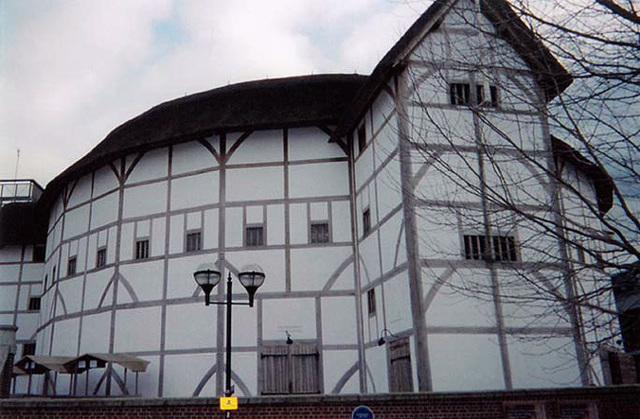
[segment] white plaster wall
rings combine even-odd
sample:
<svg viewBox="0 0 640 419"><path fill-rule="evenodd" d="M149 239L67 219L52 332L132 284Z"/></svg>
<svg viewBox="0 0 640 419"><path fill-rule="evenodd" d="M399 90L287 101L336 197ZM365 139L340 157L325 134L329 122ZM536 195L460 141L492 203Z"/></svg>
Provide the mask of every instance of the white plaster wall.
<svg viewBox="0 0 640 419"><path fill-rule="evenodd" d="M192 141L187 143L177 144L172 146L172 175L176 175L203 170L210 169L218 164L213 156L203 145L196 141ZM212 144L215 150L219 152L219 141L217 136L211 139L205 140Z"/></svg>
<svg viewBox="0 0 640 419"><path fill-rule="evenodd" d="M126 188L124 194L124 210L123 217L128 218L154 214L166 211L167 191L167 182L160 182L158 183L148 184L139 186Z"/></svg>
<svg viewBox="0 0 640 419"><path fill-rule="evenodd" d="M326 285L333 275L337 274L339 269L343 262L351 256L352 250L350 246L342 246L340 247L334 247L295 249L291 249L291 286L293 291L321 291Z"/></svg>
<svg viewBox="0 0 640 419"><path fill-rule="evenodd" d="M283 130L271 130L269 131L256 131L249 135L231 155L228 161L229 164L245 164L283 161L284 152L283 149ZM228 148L232 147L233 142L228 142Z"/></svg>
<svg viewBox="0 0 640 419"><path fill-rule="evenodd" d="M209 353L205 354L171 355L165 356L164 377L164 382L163 389L166 397L191 397L203 376L212 366L215 361L215 355ZM207 383L202 390L199 397L212 397L216 395L215 390L215 384L216 378L215 374Z"/></svg>
<svg viewBox="0 0 640 419"><path fill-rule="evenodd" d="M107 268L87 274L85 297L85 310L97 309L101 298L109 281L114 273L114 268ZM111 302L112 288L110 288L105 300L106 304Z"/></svg>
<svg viewBox="0 0 640 419"><path fill-rule="evenodd" d="M331 206L332 210L332 236L334 242L352 242L352 229L351 222L350 205L349 201L334 201Z"/></svg>
<svg viewBox="0 0 640 419"><path fill-rule="evenodd" d="M388 392L388 374L386 346L374 346L367 349L365 353L367 362L367 369L368 373L367 375L368 389L374 393L384 393Z"/></svg>
<svg viewBox="0 0 640 419"><path fill-rule="evenodd" d="M201 300L196 303L189 304L171 305L167 306L165 337L165 341L166 349L211 348L215 346L217 331L217 310L211 307L205 307Z"/></svg>
<svg viewBox="0 0 640 419"><path fill-rule="evenodd" d="M80 204L87 202L91 198L92 186L92 175L90 174L82 177L78 180L74 187L68 203L68 206L72 208Z"/></svg>
<svg viewBox="0 0 640 419"><path fill-rule="evenodd" d="M580 375L576 360L572 339L568 337L559 337L551 338L547 336L508 336L508 344L514 388L540 388L581 386Z"/></svg>
<svg viewBox="0 0 640 419"><path fill-rule="evenodd" d="M265 282L259 290L257 295L266 294L272 292L280 293L285 291L285 276L284 272L285 260L285 255L283 250L274 249L272 250L248 250L246 248L240 251L228 251L226 254L226 260L239 270L245 266L255 263L262 267L266 275Z"/></svg>
<svg viewBox="0 0 640 419"><path fill-rule="evenodd" d="M357 351L335 350L325 350L322 355L324 366L323 370L324 392L331 393L346 372L358 362ZM358 376L357 370L340 390L338 394L356 394L360 392Z"/></svg>
<svg viewBox="0 0 640 419"><path fill-rule="evenodd" d="M289 216L290 240L291 244L305 244L309 242L308 233L308 223L307 204L290 204L289 211Z"/></svg>
<svg viewBox="0 0 640 419"><path fill-rule="evenodd" d="M434 391L461 391L500 390L505 389L500 358L499 346L495 335L451 335L429 334L428 343L433 387Z"/></svg>
<svg viewBox="0 0 640 419"><path fill-rule="evenodd" d="M335 143L329 143L329 138L326 133L315 127L305 128L290 129L288 132L289 146L289 161L309 160L321 158L341 158L346 156L341 148Z"/></svg>
<svg viewBox="0 0 640 419"><path fill-rule="evenodd" d="M230 169L227 171L226 182L226 192L228 201L264 200L269 199L282 199L284 196L284 173L282 167L251 167L253 168Z"/></svg>
<svg viewBox="0 0 640 419"><path fill-rule="evenodd" d="M289 331L295 339L317 339L315 299L311 298L289 298L287 299L269 299L263 301L263 318L269 320L263 323L263 332L262 336L263 340L273 340L284 341L286 337L285 331Z"/></svg>
<svg viewBox="0 0 640 419"><path fill-rule="evenodd" d="M95 171L94 178L94 184L93 197L95 198L100 196L108 192L113 191L119 187L119 182L112 169L108 166L103 166ZM117 161L114 161L114 166L119 169L121 164Z"/></svg>
<svg viewBox="0 0 640 419"><path fill-rule="evenodd" d="M120 268L120 274L130 285L133 290L133 295L120 283L118 293L118 304L122 304L134 302L134 295L140 301L148 301L159 300L162 298L162 294L164 271L164 265L163 261L146 261L148 262L123 265Z"/></svg>
<svg viewBox="0 0 640 419"><path fill-rule="evenodd" d="M54 326L54 336L52 350L52 354L59 356L75 356L77 353L77 342L79 326L79 319L75 318L62 321L57 321Z"/></svg>
<svg viewBox="0 0 640 419"><path fill-rule="evenodd" d="M334 297L332 298L326 298L322 299L321 304L323 331L322 336L323 344L331 345L332 344L357 344L356 315L355 299L352 297Z"/></svg>
<svg viewBox="0 0 640 419"><path fill-rule="evenodd" d="M347 162L327 162L302 165L293 165L289 167L289 192L291 198L326 197L324 196L343 196L349 194L348 166ZM313 184L313 189L308 186Z"/></svg>
<svg viewBox="0 0 640 419"><path fill-rule="evenodd" d="M82 286L83 280L82 275L69 280L61 281L60 282L57 288L64 299L66 311L66 314L78 313L81 309L82 297ZM62 311L60 304L57 310Z"/></svg>
<svg viewBox="0 0 640 419"><path fill-rule="evenodd" d="M161 309L158 307L147 307L149 308L119 309L116 313L115 343L114 352L123 352L158 350L160 345L160 329ZM144 328L139 326L144 324Z"/></svg>
<svg viewBox="0 0 640 419"><path fill-rule="evenodd" d="M385 298L385 302L384 309L387 317L386 326L389 329L398 332L403 330L407 330L413 327L412 321L411 308L409 302L410 290L409 288L408 273L403 271L391 278L382 285Z"/></svg>
<svg viewBox="0 0 640 419"><path fill-rule="evenodd" d="M166 177L168 174L168 155L167 148L162 148L145 152L142 157L133 168L126 182L128 184ZM138 157L137 153L126 156L127 168L131 168L131 166Z"/></svg>
<svg viewBox="0 0 640 419"><path fill-rule="evenodd" d="M117 192L116 193L112 193L106 196L93 201L93 204L91 220L91 229L96 229L116 221L118 212L118 208L119 196Z"/></svg>
<svg viewBox="0 0 640 419"><path fill-rule="evenodd" d="M212 257L207 255L191 255L183 257L168 260L168 275L167 298L171 299L176 298L191 297L197 289L202 296L202 293L193 278L193 274L199 265L205 262L211 262ZM162 277L156 280L161 281Z"/></svg>
<svg viewBox="0 0 640 419"><path fill-rule="evenodd" d="M219 172L215 171L190 176L173 179L171 183L171 209L174 210L210 205L218 202L219 198Z"/></svg>

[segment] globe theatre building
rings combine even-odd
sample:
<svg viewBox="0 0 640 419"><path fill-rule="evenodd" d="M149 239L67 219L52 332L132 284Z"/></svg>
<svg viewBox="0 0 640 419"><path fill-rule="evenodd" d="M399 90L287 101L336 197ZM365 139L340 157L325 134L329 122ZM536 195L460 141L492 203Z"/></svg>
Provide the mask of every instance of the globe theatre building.
<svg viewBox="0 0 640 419"><path fill-rule="evenodd" d="M230 273L234 279L245 265L259 264L267 277L255 296L255 307L234 306L232 380L237 395L483 390L588 385L597 381L600 372L581 342L578 313L530 324L532 314L510 304L496 291L481 299L455 293L446 286L473 278L494 290L513 282L514 271L531 269L543 277L570 268L570 248L551 236L546 249L566 256L554 265L537 266L539 255L525 244L544 236L524 219L503 217L491 209L491 192L480 188L476 195L458 180L478 178L485 187L495 180L485 161L500 156L524 210L558 216L539 207L541 201L569 216L587 217L575 200L543 170L517 157L506 137L525 150L545 156L542 168L560 163L568 178L605 211L612 205L603 186L609 179L567 148L550 134L545 105L571 83L571 77L516 17L504 1L436 0L367 76L338 74L305 76L234 84L163 103L119 126L85 156L52 180L37 201L35 218L45 222L43 239L21 244L9 238L2 243L2 322L18 326L18 344L35 344L35 355L75 357L86 353L129 354L150 362L135 389L118 366L79 379L78 394L138 394L161 397L218 395L224 392L225 307L206 306L192 275L202 263L214 263L225 278ZM71 374L58 374L55 380L33 377L34 390L63 395L70 387ZM30 256L39 240L46 245L41 261ZM15 393L26 392L28 378L17 376ZM214 288L212 301L224 299L223 286ZM246 294L236 281L233 298L244 299ZM541 348L530 342L543 336L550 346ZM488 246L493 249L491 261L478 256ZM34 295L40 298L38 308L27 306ZM16 227L3 223L3 238Z"/></svg>

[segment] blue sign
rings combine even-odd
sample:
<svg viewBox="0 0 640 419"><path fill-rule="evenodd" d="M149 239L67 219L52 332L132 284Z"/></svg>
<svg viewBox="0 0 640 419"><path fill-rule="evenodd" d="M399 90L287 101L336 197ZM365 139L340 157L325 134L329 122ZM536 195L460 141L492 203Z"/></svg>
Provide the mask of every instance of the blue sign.
<svg viewBox="0 0 640 419"><path fill-rule="evenodd" d="M352 413L352 419L375 419L375 417L373 412L369 407L365 406L357 406Z"/></svg>

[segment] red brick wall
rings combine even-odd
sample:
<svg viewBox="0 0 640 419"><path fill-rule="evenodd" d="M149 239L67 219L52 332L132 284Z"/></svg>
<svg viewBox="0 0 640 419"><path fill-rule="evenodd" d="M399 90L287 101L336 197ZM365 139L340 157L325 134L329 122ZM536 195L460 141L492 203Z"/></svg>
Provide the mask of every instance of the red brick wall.
<svg viewBox="0 0 640 419"><path fill-rule="evenodd" d="M592 408L591 419L640 419L640 386L624 386L620 387L474 393L439 393L336 396L278 397L240 398L238 411L232 413L233 419L266 418L309 418L322 419L351 418L351 413L358 405L368 405L378 419L508 419L510 410L532 407L544 411L547 419L580 419L574 415L584 407ZM110 398L92 399L74 398L54 399L50 398L14 399L0 401L0 419L17 418L84 418L221 418L225 415L218 410L218 399L140 399Z"/></svg>

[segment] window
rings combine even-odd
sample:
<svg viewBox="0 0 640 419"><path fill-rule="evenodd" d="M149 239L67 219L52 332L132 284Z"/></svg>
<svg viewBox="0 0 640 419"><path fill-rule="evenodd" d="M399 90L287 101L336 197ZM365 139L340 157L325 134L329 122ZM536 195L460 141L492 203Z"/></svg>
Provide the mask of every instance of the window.
<svg viewBox="0 0 640 419"><path fill-rule="evenodd" d="M517 253L514 236L490 236L490 246L487 245L487 238L483 235L464 235L464 246L465 258L471 260L483 260L506 261L517 261Z"/></svg>
<svg viewBox="0 0 640 419"><path fill-rule="evenodd" d="M376 304L375 289L372 289L367 292L368 313L370 317L376 314Z"/></svg>
<svg viewBox="0 0 640 419"><path fill-rule="evenodd" d="M371 218L370 211L367 207L367 209L365 209L362 215L363 225L363 236L365 236L370 232L371 228Z"/></svg>
<svg viewBox="0 0 640 419"><path fill-rule="evenodd" d="M36 343L24 343L22 347L22 356L35 355Z"/></svg>
<svg viewBox="0 0 640 419"><path fill-rule="evenodd" d="M388 348L389 350L389 392L413 392L413 384L411 362L409 340L407 337L389 342Z"/></svg>
<svg viewBox="0 0 640 419"><path fill-rule="evenodd" d="M146 239L144 240L140 240L136 241L136 250L135 259L145 259L149 257L149 241L150 240Z"/></svg>
<svg viewBox="0 0 640 419"><path fill-rule="evenodd" d="M320 393L319 354L316 345L296 342L291 345L278 345L268 346L264 348L261 355L262 373L262 394L311 394Z"/></svg>
<svg viewBox="0 0 640 419"><path fill-rule="evenodd" d="M201 239L201 232L199 231L195 232L187 233L186 240L186 252L192 252L201 250L202 246Z"/></svg>
<svg viewBox="0 0 640 419"><path fill-rule="evenodd" d="M466 83L450 83L450 100L452 105L471 105L471 93L470 84Z"/></svg>
<svg viewBox="0 0 640 419"><path fill-rule="evenodd" d="M330 241L329 234L329 226L328 222L320 222L316 223L312 223L310 227L310 243L327 243Z"/></svg>
<svg viewBox="0 0 640 419"><path fill-rule="evenodd" d="M489 98L486 97L485 92L484 85L478 84L480 85L476 85L476 98L478 106L490 107L494 107L494 108L498 107L498 91L496 86L489 86Z"/></svg>
<svg viewBox="0 0 640 419"><path fill-rule="evenodd" d="M251 247L260 246L264 245L264 231L263 226L250 226L246 227L245 234L245 246Z"/></svg>
<svg viewBox="0 0 640 419"><path fill-rule="evenodd" d="M68 260L67 271L67 276L71 276L76 274L77 258L75 257L73 257Z"/></svg>
<svg viewBox="0 0 640 419"><path fill-rule="evenodd" d="M363 151L366 147L366 128L364 123L360 125L357 131L358 141L359 153L362 153Z"/></svg>
<svg viewBox="0 0 640 419"><path fill-rule="evenodd" d="M106 250L107 249L103 248L102 249L98 249L96 255L96 268L98 268L102 267L106 265Z"/></svg>
<svg viewBox="0 0 640 419"><path fill-rule="evenodd" d="M41 298L39 297L30 297L29 301L28 310L31 311L38 311L40 310L41 302Z"/></svg>
<svg viewBox="0 0 640 419"><path fill-rule="evenodd" d="M45 261L45 257L46 249L45 245L35 245L33 249L33 251L32 258L33 262L43 262Z"/></svg>
<svg viewBox="0 0 640 419"><path fill-rule="evenodd" d="M48 275L45 275L44 282L44 289L46 290L48 283Z"/></svg>

